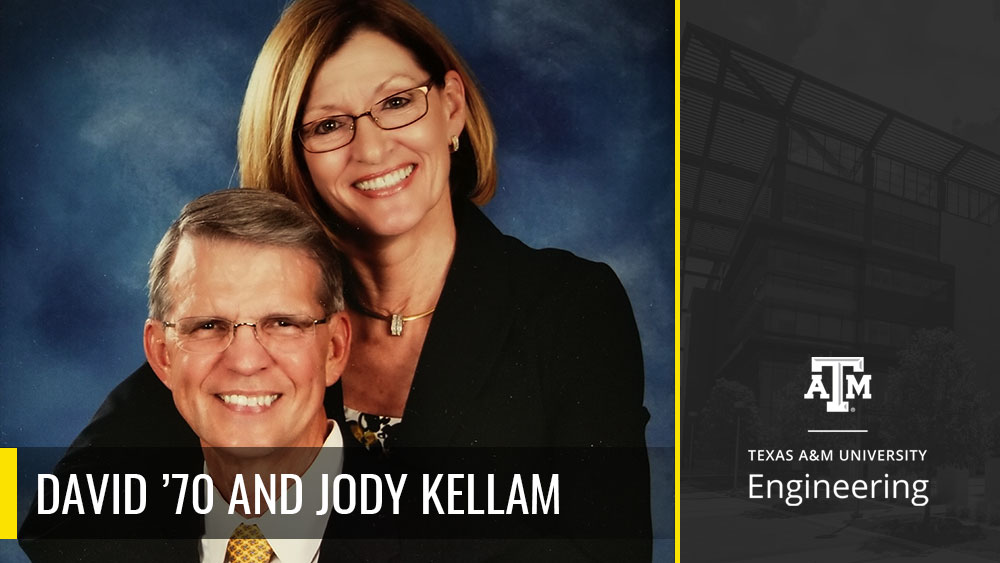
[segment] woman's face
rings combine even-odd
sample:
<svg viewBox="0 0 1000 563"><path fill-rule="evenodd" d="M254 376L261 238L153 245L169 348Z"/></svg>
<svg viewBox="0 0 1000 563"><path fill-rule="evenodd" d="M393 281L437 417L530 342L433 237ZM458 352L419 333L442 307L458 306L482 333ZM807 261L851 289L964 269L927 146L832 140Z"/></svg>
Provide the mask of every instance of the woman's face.
<svg viewBox="0 0 1000 563"><path fill-rule="evenodd" d="M308 171L321 197L342 220L364 237L390 237L450 225L452 221L449 185L450 158L449 141L451 136L461 134L465 118L464 88L458 73L449 71L443 87L435 85L427 91L427 115L409 125L395 130L381 130L368 115L357 119L354 140L344 147L324 153L304 153ZM378 33L360 29L342 47L319 67L308 93L301 124L336 115L357 115L369 111L374 104L396 93L426 84L430 78L407 49Z"/></svg>

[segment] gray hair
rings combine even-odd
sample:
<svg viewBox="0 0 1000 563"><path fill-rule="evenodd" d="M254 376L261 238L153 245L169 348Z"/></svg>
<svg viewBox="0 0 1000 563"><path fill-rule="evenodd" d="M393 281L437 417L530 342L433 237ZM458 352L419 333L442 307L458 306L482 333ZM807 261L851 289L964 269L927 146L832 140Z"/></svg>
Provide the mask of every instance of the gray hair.
<svg viewBox="0 0 1000 563"><path fill-rule="evenodd" d="M149 318L163 321L175 303L169 287L169 272L182 236L192 236L298 249L306 252L320 268L322 277L318 298L327 315L344 310L343 286L340 255L319 224L296 204L278 193L256 189L241 188L216 191L199 197L186 205L160 241L150 262L148 287L149 291Z"/></svg>

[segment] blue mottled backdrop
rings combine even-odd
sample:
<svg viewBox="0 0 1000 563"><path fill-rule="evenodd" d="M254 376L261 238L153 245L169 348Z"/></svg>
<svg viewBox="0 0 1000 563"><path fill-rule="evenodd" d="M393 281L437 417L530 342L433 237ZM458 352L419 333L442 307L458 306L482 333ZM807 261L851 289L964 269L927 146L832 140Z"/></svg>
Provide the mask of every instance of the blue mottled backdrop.
<svg viewBox="0 0 1000 563"><path fill-rule="evenodd" d="M283 0L235 2L6 1L0 9L0 192L0 300L0 446L65 446L77 434L111 388L143 361L141 334L145 313L146 265L157 241L182 205L197 195L236 184L235 132L242 96L255 56L284 4ZM641 332L646 363L646 403L653 416L647 433L650 446L673 446L673 252L672 229L673 49L672 6L660 0L619 3L595 0L549 3L534 0L424 1L416 2L444 31L467 60L483 86L498 129L500 174L498 194L485 210L501 229L536 247L560 247L613 266L629 292ZM661 450L652 452L658 537L668 537L672 494L667 476L672 463ZM12 542L1 542L0 555L13 556Z"/></svg>

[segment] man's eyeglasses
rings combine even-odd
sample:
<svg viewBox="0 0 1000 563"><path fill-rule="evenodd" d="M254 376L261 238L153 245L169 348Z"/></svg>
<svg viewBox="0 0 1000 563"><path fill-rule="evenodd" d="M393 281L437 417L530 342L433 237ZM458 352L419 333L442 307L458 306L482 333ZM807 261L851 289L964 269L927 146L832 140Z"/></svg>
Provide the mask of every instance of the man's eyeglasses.
<svg viewBox="0 0 1000 563"><path fill-rule="evenodd" d="M327 323L327 318L316 319L303 315L278 315L261 318L255 322L237 322L216 317L186 317L173 322L162 321L164 329L175 329L178 347L185 351L205 354L220 353L228 348L233 340L237 329L242 326L250 327L259 343L271 353L293 352L301 349L315 333L315 326Z"/></svg>
<svg viewBox="0 0 1000 563"><path fill-rule="evenodd" d="M422 85L395 93L375 103L368 111L358 115L336 115L321 118L302 125L297 128L297 135L306 152L317 153L327 152L341 148L352 142L355 136L357 120L368 115L378 127L384 130L398 129L409 125L419 120L426 115L428 108L427 95L432 85L432 80Z"/></svg>

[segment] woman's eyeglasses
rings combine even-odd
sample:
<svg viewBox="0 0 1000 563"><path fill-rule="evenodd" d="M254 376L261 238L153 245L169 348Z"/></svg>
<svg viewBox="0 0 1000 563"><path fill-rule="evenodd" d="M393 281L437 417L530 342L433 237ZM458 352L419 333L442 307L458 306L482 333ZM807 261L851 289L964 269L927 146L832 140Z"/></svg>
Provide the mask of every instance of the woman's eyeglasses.
<svg viewBox="0 0 1000 563"><path fill-rule="evenodd" d="M398 129L409 125L421 119L428 111L427 95L432 85L432 80L423 85L395 93L375 103L368 111L358 115L336 115L321 118L302 125L296 131L304 150L311 153L323 153L341 148L352 142L355 136L357 120L368 115L378 127L384 130Z"/></svg>

